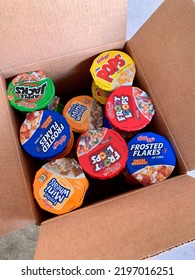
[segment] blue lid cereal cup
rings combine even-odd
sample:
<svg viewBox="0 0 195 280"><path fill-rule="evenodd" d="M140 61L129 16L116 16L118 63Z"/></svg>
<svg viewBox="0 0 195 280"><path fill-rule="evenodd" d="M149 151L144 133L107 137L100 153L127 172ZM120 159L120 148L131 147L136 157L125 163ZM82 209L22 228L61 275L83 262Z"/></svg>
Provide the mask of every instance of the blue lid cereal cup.
<svg viewBox="0 0 195 280"><path fill-rule="evenodd" d="M134 138L129 141L128 146L128 159L126 167L128 172L137 180L143 185L146 186L159 182L163 181L170 176L174 169L176 162L176 158L175 153L172 146L168 140L164 137L158 134L151 132L138 133Z"/></svg>
<svg viewBox="0 0 195 280"><path fill-rule="evenodd" d="M20 129L20 140L21 144L25 151L35 158L43 159L51 159L55 157L59 154L63 152L67 145L70 139L70 127L65 118L59 113L54 111L46 110L42 110L26 114L26 118L22 125Z"/></svg>

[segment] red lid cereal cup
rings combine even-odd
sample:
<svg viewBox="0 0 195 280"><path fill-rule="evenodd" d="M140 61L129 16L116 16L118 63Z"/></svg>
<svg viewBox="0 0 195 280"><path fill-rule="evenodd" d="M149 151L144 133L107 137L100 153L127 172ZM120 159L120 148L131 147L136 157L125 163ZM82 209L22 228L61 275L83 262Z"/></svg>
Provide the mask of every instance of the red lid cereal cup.
<svg viewBox="0 0 195 280"><path fill-rule="evenodd" d="M135 69L135 64L131 57L125 53L120 51L113 50L111 51L107 51L102 53L98 56L94 60L90 69L91 74L96 85L100 88L109 92L111 92L117 88L123 85L132 85L134 78L136 70Z"/></svg>
<svg viewBox="0 0 195 280"><path fill-rule="evenodd" d="M54 98L55 92L55 88L52 80L45 75L42 71L34 71L32 72L28 72L21 74L17 75L10 83L7 90L7 94L10 105L16 109L25 113L28 112L32 112L43 109L47 109L50 104Z"/></svg>
<svg viewBox="0 0 195 280"><path fill-rule="evenodd" d="M42 166L42 167L36 174L33 185L34 195L35 198L40 207L45 210L54 214L60 215L71 211L81 206L83 202L85 195L89 185L88 181L85 176L82 169L76 160L71 158L65 158L61 159L53 160Z"/></svg>
<svg viewBox="0 0 195 280"><path fill-rule="evenodd" d="M153 104L148 94L142 90L136 87L128 86L122 86L116 90L108 97L105 108L105 112L109 122L113 128L114 128L121 134L125 137L126 135L128 139L128 135L133 136L132 132L136 132L145 127L149 124L155 112Z"/></svg>
<svg viewBox="0 0 195 280"><path fill-rule="evenodd" d="M77 154L79 162L84 171L92 177L103 180L111 178L119 174L125 167L128 155L127 145L124 139L117 132L103 127L98 129L90 130L80 136L77 143Z"/></svg>
<svg viewBox="0 0 195 280"><path fill-rule="evenodd" d="M42 110L26 114L26 119L25 119L20 129L20 140L21 144L25 151L35 158L44 159L42 160L50 159L62 153L67 146L70 139L70 127L65 118L59 113L54 111L46 110Z"/></svg>
<svg viewBox="0 0 195 280"><path fill-rule="evenodd" d="M63 115L66 119L70 126L73 131L76 132L81 133L87 131L88 129L92 129L101 127L103 123L103 111L101 105L93 98L89 96L85 95L83 96L79 96L75 97L68 101L63 110Z"/></svg>
<svg viewBox="0 0 195 280"><path fill-rule="evenodd" d="M97 101L103 105L107 104L106 103L106 101L108 97L111 93L111 92L106 91L102 89L97 86L96 85L94 81L92 83L92 92L93 98L97 100Z"/></svg>
<svg viewBox="0 0 195 280"><path fill-rule="evenodd" d="M158 134L151 132L145 132L137 134L133 139L131 139L128 144L128 159L126 167L130 175L143 185L146 186L163 181L170 176L173 171L175 167L176 162L176 158L175 153L172 146L168 140L164 137Z"/></svg>

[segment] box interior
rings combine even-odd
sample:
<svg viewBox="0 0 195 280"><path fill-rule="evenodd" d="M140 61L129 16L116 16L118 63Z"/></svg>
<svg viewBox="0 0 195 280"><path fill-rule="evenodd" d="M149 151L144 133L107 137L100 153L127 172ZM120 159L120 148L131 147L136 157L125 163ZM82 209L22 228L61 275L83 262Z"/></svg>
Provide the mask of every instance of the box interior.
<svg viewBox="0 0 195 280"><path fill-rule="evenodd" d="M56 95L60 96L62 104L64 104L71 98L78 95L86 94L91 96L91 90L92 78L89 69L93 61L94 57L100 53L98 53L79 63L79 71L76 71L78 75L75 75L75 69L65 69L70 75L54 82L56 87ZM116 196L127 192L131 192L145 187L138 185L129 185L124 182L123 178L119 175L111 179L105 180L99 180L92 178L86 174L90 184L89 190L82 207L88 206L96 202ZM12 121L14 133L20 155L22 169L24 169L23 174L25 174L27 191L30 197L32 196L32 188L34 177L36 172L44 163L44 161L31 158L20 146L18 138L18 133L21 125L24 120L25 116L24 114L17 111L10 107L10 116ZM186 166L169 131L169 129L158 107L154 102L156 112L150 124L146 128L140 131L152 131L160 134L166 137L173 144L177 157L177 163L173 173L168 180L173 177L187 173L186 172ZM29 199L36 222L39 223L55 216L43 210L41 210L34 199ZM150 94L150 93L146 87L143 78L139 80L139 66L137 69L136 78L133 85L137 86L146 91ZM66 156L73 157L77 159L75 150L75 146L70 154ZM121 51L129 52L127 43ZM74 133L75 141L79 137L80 133ZM6 80L7 85L13 77L11 77Z"/></svg>

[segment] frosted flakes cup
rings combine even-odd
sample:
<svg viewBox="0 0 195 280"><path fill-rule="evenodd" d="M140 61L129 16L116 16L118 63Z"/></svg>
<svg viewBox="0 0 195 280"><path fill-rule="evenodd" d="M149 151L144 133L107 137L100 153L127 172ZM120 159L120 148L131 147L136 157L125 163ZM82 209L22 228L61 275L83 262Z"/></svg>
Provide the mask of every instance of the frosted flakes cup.
<svg viewBox="0 0 195 280"><path fill-rule="evenodd" d="M17 75L8 85L7 94L8 99L11 106L20 111L25 113L32 112L43 109L47 109L47 106L53 101L55 94L55 89L53 81L49 78L41 71L34 71L32 72L28 72Z"/></svg>
<svg viewBox="0 0 195 280"><path fill-rule="evenodd" d="M128 146L128 159L126 167L130 175L143 185L146 186L159 182L163 181L170 176L173 171L175 167L176 162L176 158L175 153L172 146L168 140L164 137L158 134L151 132L138 133L134 138L129 141Z"/></svg>
<svg viewBox="0 0 195 280"><path fill-rule="evenodd" d="M90 71L96 86L106 91L111 92L117 88L123 85L132 85L136 71L134 62L130 56L123 52L115 50L110 50L112 51L107 51L102 53L95 58L91 66Z"/></svg>
<svg viewBox="0 0 195 280"><path fill-rule="evenodd" d="M85 172L89 174L92 178L103 179L101 180L112 178L120 173L125 167L128 155L127 145L124 139L116 132L110 129L102 127L102 128L91 130L89 130L81 135L77 142L77 152L78 160L81 166Z"/></svg>
<svg viewBox="0 0 195 280"><path fill-rule="evenodd" d="M73 98L67 102L63 110L63 115L66 119L70 126L73 131L76 132L81 133L86 131L89 129L98 128L102 126L103 122L103 111L101 106L95 99L91 97L86 95L81 95L83 96L78 96Z"/></svg>
<svg viewBox="0 0 195 280"><path fill-rule="evenodd" d="M89 185L88 181L85 176L82 169L76 160L71 158L65 158L61 159L53 160L42 166L40 170L36 173L33 184L34 196L37 202L41 208L47 211L58 215L66 213L71 211L81 206L83 202L85 195Z"/></svg>
<svg viewBox="0 0 195 280"><path fill-rule="evenodd" d="M46 110L42 110L26 114L26 118L21 126L20 131L20 140L21 144L25 151L35 158L43 159L50 159L57 156L63 152L69 143L70 137L71 132L70 127L65 118L59 113L54 111Z"/></svg>

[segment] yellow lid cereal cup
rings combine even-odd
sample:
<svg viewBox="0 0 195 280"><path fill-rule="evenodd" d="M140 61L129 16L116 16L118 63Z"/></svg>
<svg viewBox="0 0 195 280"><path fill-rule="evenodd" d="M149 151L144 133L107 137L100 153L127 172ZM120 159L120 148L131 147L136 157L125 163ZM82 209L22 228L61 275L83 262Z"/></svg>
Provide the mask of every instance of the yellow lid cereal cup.
<svg viewBox="0 0 195 280"><path fill-rule="evenodd" d="M120 51L113 50L111 51L107 51L102 53L98 56L94 60L90 69L91 74L97 86L102 89L110 92L119 87L123 85L128 85L126 86L132 85L134 78L136 70L135 68L135 64L131 57L125 53Z"/></svg>
<svg viewBox="0 0 195 280"><path fill-rule="evenodd" d="M71 211L81 206L83 202L85 195L89 185L88 181L85 176L82 169L76 160L71 158L64 158L62 159L53 160L43 166L36 174L33 185L34 195L35 198L40 207L45 210L54 214L60 215Z"/></svg>
<svg viewBox="0 0 195 280"><path fill-rule="evenodd" d="M79 96L75 97L68 101L63 110L63 115L66 119L70 126L72 130L72 131L80 133L87 131L88 129L92 129L101 127L103 123L103 111L101 105L93 98L89 96L85 95L81 96Z"/></svg>
<svg viewBox="0 0 195 280"><path fill-rule="evenodd" d="M103 105L107 104L106 103L106 101L108 97L111 93L111 92L106 91L100 88L96 85L94 81L92 83L92 92L93 98L97 100L97 101Z"/></svg>

